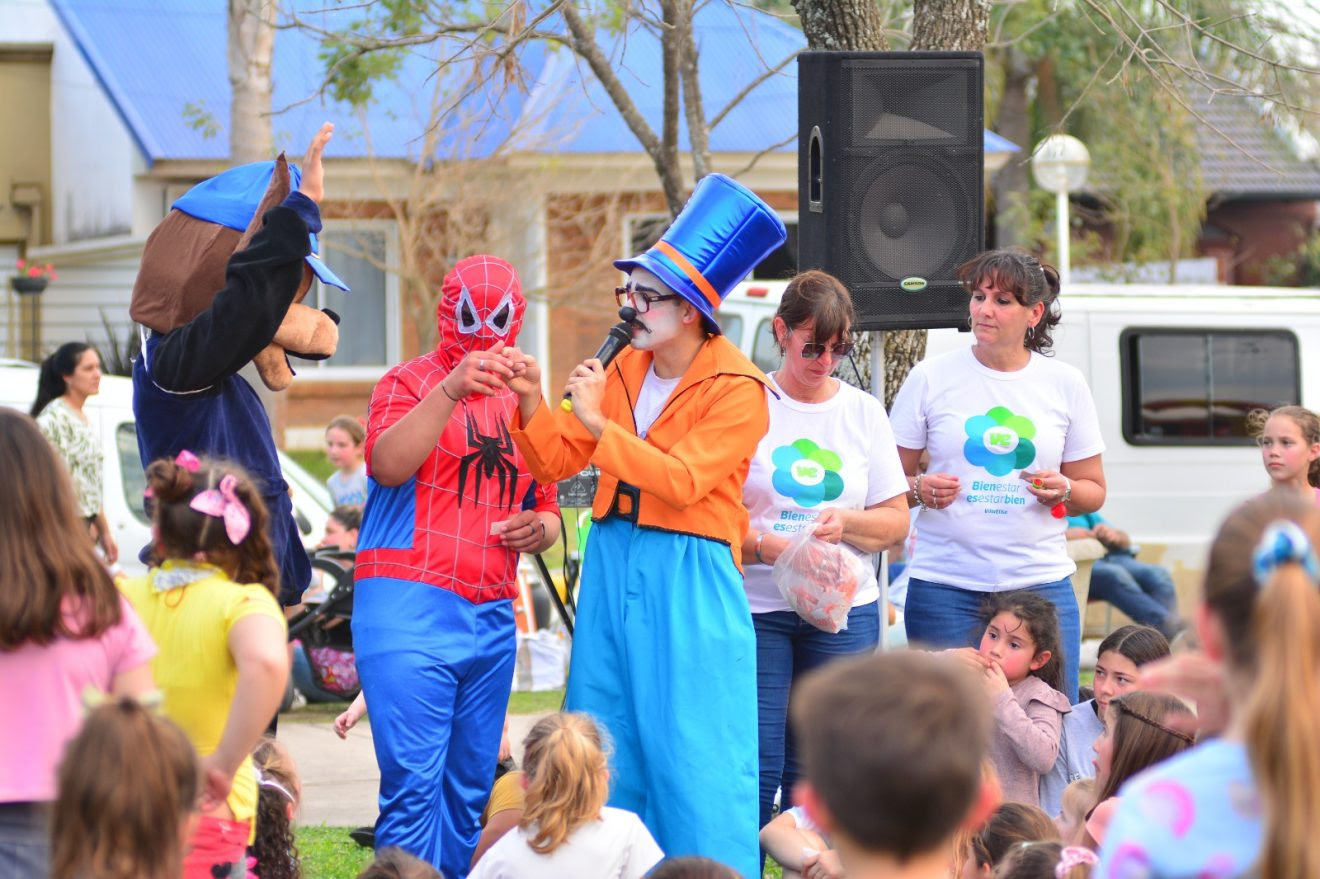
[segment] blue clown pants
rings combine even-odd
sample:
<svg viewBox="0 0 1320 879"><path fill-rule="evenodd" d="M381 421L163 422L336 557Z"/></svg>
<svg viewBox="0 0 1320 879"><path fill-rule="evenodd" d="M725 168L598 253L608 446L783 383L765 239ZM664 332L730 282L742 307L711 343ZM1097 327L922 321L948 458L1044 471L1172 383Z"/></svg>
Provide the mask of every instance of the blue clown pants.
<svg viewBox="0 0 1320 879"><path fill-rule="evenodd" d="M715 541L636 527L614 517L594 525L588 542L565 707L589 713L605 725L614 742L611 805L638 813L667 856L702 855L725 863L749 879L759 878L756 641L742 581L726 546Z"/></svg>
<svg viewBox="0 0 1320 879"><path fill-rule="evenodd" d="M430 585L387 578L371 578L356 582L352 623L356 661L366 699L380 774L380 817L376 826L376 848L395 846L430 863L452 879L465 878L480 832L479 817L490 795L513 677L516 646L512 601L506 600L474 605L458 595Z"/></svg>

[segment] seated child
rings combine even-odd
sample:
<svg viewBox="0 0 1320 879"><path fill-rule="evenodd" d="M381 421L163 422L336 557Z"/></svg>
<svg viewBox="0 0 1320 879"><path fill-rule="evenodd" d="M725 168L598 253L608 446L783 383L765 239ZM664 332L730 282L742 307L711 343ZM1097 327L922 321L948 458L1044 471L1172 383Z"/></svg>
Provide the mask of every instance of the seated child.
<svg viewBox="0 0 1320 879"><path fill-rule="evenodd" d="M1096 802L1095 797L1096 792L1095 778L1081 778L1068 785L1063 794L1061 804L1061 811L1055 820L1060 840L1075 840L1080 838L1080 833L1085 824L1086 814Z"/></svg>
<svg viewBox="0 0 1320 879"><path fill-rule="evenodd" d="M1020 843L1011 849L994 873L994 879L1089 879L1092 869L1097 863L1096 854L1089 849L1077 846L1065 846L1053 841Z"/></svg>
<svg viewBox="0 0 1320 879"><path fill-rule="evenodd" d="M1005 803L997 809L985 826L971 836L966 859L961 868L959 879L989 879L994 869L1013 846L1023 842L1053 841L1058 839L1058 833L1053 821L1040 808L1020 803Z"/></svg>
<svg viewBox="0 0 1320 879"><path fill-rule="evenodd" d="M524 814L518 825L486 851L470 874L471 879L519 879L533 875L542 879L578 879L584 875L606 879L640 879L664 854L635 813L605 806L609 785L609 771L600 733L594 721L586 714L561 712L540 719L524 740L524 768L527 782Z"/></svg>
<svg viewBox="0 0 1320 879"><path fill-rule="evenodd" d="M831 879L839 879L844 875L837 853L831 850L828 841L799 805L783 811L761 829L759 836L761 846L783 869L783 879L800 879L809 868L816 867L812 874Z"/></svg>
<svg viewBox="0 0 1320 879"><path fill-rule="evenodd" d="M58 792L52 815L51 879L179 879L185 848L198 817L197 804L201 786L199 760L186 735L176 725L126 697L94 709L66 748L58 777Z"/></svg>
<svg viewBox="0 0 1320 879"><path fill-rule="evenodd" d="M849 879L870 879L903 870L908 877L946 877L954 836L964 827L981 825L996 805L994 787L985 782L982 767L990 743L991 721L985 698L964 668L925 653L900 651L838 660L807 676L797 689L791 706L792 726L805 772L794 795L809 817L832 842Z"/></svg>
<svg viewBox="0 0 1320 879"><path fill-rule="evenodd" d="M1026 590L989 594L982 613L987 625L978 648L963 648L947 651L980 675L984 689L992 704L994 724L990 755L1000 780L1005 800L1039 805L1039 779L1053 769L1058 754L1063 718L1071 709L1063 689L1059 623L1055 606L1043 597Z"/></svg>
<svg viewBox="0 0 1320 879"><path fill-rule="evenodd" d="M731 868L710 858L695 856L665 858L646 874L646 879L739 879L738 874Z"/></svg>
<svg viewBox="0 0 1320 879"><path fill-rule="evenodd" d="M396 847L387 847L378 852L374 861L359 873L357 879L444 879L443 875L431 865L411 855Z"/></svg>
<svg viewBox="0 0 1320 879"><path fill-rule="evenodd" d="M300 800L301 790L296 764L284 744L273 737L265 736L253 751L253 763L258 785L258 798L256 818L257 837L249 849L249 869L262 879L298 879L301 875L301 864L296 846L293 822Z"/></svg>

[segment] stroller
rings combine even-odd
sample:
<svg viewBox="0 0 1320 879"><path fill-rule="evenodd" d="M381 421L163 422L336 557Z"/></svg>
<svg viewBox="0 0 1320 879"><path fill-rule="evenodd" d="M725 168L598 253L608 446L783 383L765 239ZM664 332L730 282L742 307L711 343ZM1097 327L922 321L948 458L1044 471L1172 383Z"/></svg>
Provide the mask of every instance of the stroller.
<svg viewBox="0 0 1320 879"><path fill-rule="evenodd" d="M305 594L306 609L289 620L288 640L301 642L311 673L312 683L320 690L346 700L352 700L361 689L354 660L351 628L354 582L353 567L354 553L332 549L321 549L309 556L315 577L319 577L325 589L309 588L308 593L317 592L311 599Z"/></svg>

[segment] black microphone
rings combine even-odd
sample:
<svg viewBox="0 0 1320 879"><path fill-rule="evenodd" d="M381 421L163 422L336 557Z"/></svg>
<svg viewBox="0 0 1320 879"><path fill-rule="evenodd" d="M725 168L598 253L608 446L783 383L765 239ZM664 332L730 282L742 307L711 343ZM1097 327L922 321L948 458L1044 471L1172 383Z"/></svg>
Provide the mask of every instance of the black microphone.
<svg viewBox="0 0 1320 879"><path fill-rule="evenodd" d="M594 357L600 361L602 367L607 367L632 340L632 334L633 322L637 316L637 311L629 306L622 306L618 312L621 322L611 327L604 341L597 351ZM571 412L573 407L570 393L566 391L560 405L564 411Z"/></svg>

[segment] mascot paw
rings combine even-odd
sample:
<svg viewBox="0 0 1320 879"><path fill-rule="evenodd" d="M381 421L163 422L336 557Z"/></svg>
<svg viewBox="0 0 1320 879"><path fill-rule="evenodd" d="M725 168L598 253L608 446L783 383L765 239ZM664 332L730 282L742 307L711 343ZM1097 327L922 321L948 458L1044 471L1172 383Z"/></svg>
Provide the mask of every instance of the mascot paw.
<svg viewBox="0 0 1320 879"><path fill-rule="evenodd" d="M337 348L338 328L332 316L301 304L295 304L290 307L271 344L256 356L253 361L264 384L272 391L282 391L292 383L293 372L285 352L307 359L319 360L332 356Z"/></svg>

